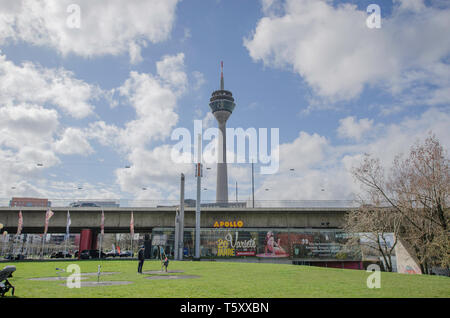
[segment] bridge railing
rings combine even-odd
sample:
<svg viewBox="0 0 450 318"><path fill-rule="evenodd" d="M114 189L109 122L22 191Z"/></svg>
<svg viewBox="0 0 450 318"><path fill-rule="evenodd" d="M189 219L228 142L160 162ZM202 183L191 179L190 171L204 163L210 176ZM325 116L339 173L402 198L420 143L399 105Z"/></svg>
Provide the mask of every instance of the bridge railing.
<svg viewBox="0 0 450 318"><path fill-rule="evenodd" d="M355 200L254 200L230 201L227 203L218 203L214 200L201 200L201 207L206 207L253 208L353 208L359 206L359 202ZM128 208L137 207L176 207L180 204L179 200L160 200L114 199L78 199L56 198L48 198L49 207L75 207L79 206L124 207ZM11 199L0 198L0 207L11 207ZM185 200L185 207L195 207L196 203L195 200Z"/></svg>

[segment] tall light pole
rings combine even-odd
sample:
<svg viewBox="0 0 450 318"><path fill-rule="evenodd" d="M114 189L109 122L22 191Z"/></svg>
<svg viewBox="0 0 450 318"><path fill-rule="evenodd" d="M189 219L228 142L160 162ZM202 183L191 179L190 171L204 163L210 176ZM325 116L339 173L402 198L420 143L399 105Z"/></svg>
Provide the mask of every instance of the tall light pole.
<svg viewBox="0 0 450 318"><path fill-rule="evenodd" d="M254 194L254 163L252 160L252 205L253 209L255 207Z"/></svg>
<svg viewBox="0 0 450 318"><path fill-rule="evenodd" d="M179 241L178 250L178 258L179 260L183 260L184 240L184 204L185 184L185 177L183 173L181 175L180 200L179 221L179 233L178 237Z"/></svg>
<svg viewBox="0 0 450 318"><path fill-rule="evenodd" d="M195 236L195 259L200 261L200 217L201 211L200 207L201 195L201 184L202 170L202 166L201 159L202 161L201 133L198 136L198 151L197 156L198 158L196 166L197 189L196 212Z"/></svg>

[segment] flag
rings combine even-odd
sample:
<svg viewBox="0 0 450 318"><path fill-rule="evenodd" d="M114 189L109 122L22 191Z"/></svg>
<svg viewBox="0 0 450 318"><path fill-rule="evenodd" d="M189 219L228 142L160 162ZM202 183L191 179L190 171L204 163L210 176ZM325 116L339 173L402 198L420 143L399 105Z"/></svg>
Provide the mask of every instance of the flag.
<svg viewBox="0 0 450 318"><path fill-rule="evenodd" d="M102 210L101 223L101 227L100 225L101 229L101 234L104 235L104 211Z"/></svg>
<svg viewBox="0 0 450 318"><path fill-rule="evenodd" d="M50 218L54 215L54 211L53 213L49 208L46 213L45 221L45 225L44 234L45 235L47 234L48 226L48 225Z"/></svg>
<svg viewBox="0 0 450 318"><path fill-rule="evenodd" d="M23 224L23 220L22 211L19 211L18 226L17 230L17 234L15 235L20 235L22 231Z"/></svg>
<svg viewBox="0 0 450 318"><path fill-rule="evenodd" d="M130 229L130 231L132 239L134 238L134 223L133 210L131 213Z"/></svg>
<svg viewBox="0 0 450 318"><path fill-rule="evenodd" d="M70 233L70 228L71 222L70 213L71 212L67 211L67 218L66 233L66 241L69 237Z"/></svg>

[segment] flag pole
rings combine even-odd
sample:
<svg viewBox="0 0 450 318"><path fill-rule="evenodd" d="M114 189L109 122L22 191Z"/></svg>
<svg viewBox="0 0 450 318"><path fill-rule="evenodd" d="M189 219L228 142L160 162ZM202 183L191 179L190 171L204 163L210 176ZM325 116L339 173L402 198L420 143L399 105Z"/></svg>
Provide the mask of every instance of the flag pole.
<svg viewBox="0 0 450 318"><path fill-rule="evenodd" d="M18 235L21 235L23 222L22 213L21 209L19 212L18 219L18 224L17 231L14 237L13 246L12 244L13 249L12 253L14 256L17 246L17 239Z"/></svg>
<svg viewBox="0 0 450 318"><path fill-rule="evenodd" d="M66 228L65 243L64 254L64 258L67 252L67 241L69 238L69 210L66 212L68 213L66 223L67 221Z"/></svg>
<svg viewBox="0 0 450 318"><path fill-rule="evenodd" d="M45 225L43 238L42 245L41 254L41 258L43 258L43 254L44 250L46 235L47 235L48 225L50 219L53 215L54 213L49 209L47 209L46 214L45 221Z"/></svg>
<svg viewBox="0 0 450 318"><path fill-rule="evenodd" d="M43 254L45 241L46 233L43 234L41 249L40 257L41 259L43 258Z"/></svg>
<svg viewBox="0 0 450 318"><path fill-rule="evenodd" d="M99 257L101 260L102 247L103 235L101 232L100 239L100 248Z"/></svg>
<svg viewBox="0 0 450 318"><path fill-rule="evenodd" d="M133 247L134 233L134 217L133 212L132 210L131 215L130 229L131 239L131 254L132 254L131 256L133 259L134 255Z"/></svg>
<svg viewBox="0 0 450 318"><path fill-rule="evenodd" d="M4 231L2 236L3 238L3 256L5 253L6 241L8 233L7 231Z"/></svg>
<svg viewBox="0 0 450 318"><path fill-rule="evenodd" d="M104 232L104 211L102 207L102 219L100 239L100 245L99 258L101 259L102 248L102 244Z"/></svg>
<svg viewBox="0 0 450 318"><path fill-rule="evenodd" d="M41 247L40 256L41 260L43 258L43 254L45 241L45 238L47 230L47 225L48 210L47 210L45 219L45 223L44 234L43 234Z"/></svg>

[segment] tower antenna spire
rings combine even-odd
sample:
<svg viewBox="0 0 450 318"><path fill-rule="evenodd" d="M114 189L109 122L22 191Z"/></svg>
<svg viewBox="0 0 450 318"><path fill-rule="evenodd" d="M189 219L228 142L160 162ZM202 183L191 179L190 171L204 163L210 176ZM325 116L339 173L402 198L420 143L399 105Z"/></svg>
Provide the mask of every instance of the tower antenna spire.
<svg viewBox="0 0 450 318"><path fill-rule="evenodd" d="M224 90L224 84L223 69L223 61L221 61L221 84L220 89L223 90Z"/></svg>

